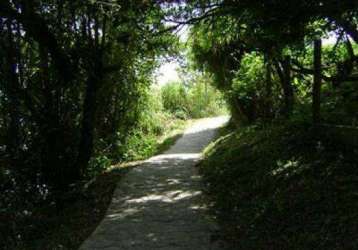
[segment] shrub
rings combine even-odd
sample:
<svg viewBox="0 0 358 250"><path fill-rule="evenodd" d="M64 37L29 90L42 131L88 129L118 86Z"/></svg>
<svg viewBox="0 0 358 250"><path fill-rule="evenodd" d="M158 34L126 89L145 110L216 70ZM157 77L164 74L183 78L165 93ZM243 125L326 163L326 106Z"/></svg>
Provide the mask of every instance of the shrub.
<svg viewBox="0 0 358 250"><path fill-rule="evenodd" d="M209 80L203 77L198 77L191 85L186 86L181 82L171 82L161 88L161 96L164 109L180 119L195 118L200 118L219 115L226 113L226 106L221 94L216 89L210 85Z"/></svg>

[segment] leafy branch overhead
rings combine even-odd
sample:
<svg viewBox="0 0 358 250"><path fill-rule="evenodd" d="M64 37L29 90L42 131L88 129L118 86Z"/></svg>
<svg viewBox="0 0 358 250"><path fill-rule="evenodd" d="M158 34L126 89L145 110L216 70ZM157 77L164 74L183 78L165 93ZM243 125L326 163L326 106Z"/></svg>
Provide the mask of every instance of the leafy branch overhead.
<svg viewBox="0 0 358 250"><path fill-rule="evenodd" d="M18 230L25 234L28 229L36 226L23 227L31 213L44 205L55 208L57 212L70 203L68 196L90 178L96 176L114 163L141 158L155 153L159 138L185 119L225 113L228 109L236 126L251 125L265 129L269 124L288 123L290 128L281 131L293 131L297 124L305 124L320 147L323 133L332 133L342 140L344 132L331 132L337 129L355 130L358 122L358 1L344 0L299 1L295 0L130 0L0 0L0 190L2 194L0 210L7 214L0 218L10 218L6 223L0 223L0 231L9 231L5 243L18 245L27 240L18 238ZM155 83L160 65L173 58L180 62L180 80L169 83L160 89ZM347 146L356 138L352 135ZM281 137L287 138L286 132L282 132Z"/></svg>

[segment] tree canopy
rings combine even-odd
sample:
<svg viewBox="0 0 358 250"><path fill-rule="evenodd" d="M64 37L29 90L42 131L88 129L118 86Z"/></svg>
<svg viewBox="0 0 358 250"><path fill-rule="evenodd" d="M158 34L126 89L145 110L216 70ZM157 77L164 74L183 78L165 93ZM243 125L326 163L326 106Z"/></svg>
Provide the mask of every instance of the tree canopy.
<svg viewBox="0 0 358 250"><path fill-rule="evenodd" d="M169 118L201 117L206 114L215 114L224 96L236 125L304 120L318 130L323 126L343 125L355 128L357 123L358 39L358 1L344 0L299 1L295 0L130 0L0 0L0 191L16 200L19 192L23 197L32 192L35 202L45 201L50 194L61 209L61 195L94 175L94 168L104 162L106 166L136 154L141 148L131 140L140 141L146 131L162 129L156 124ZM187 59L184 78L193 84L168 84L157 94L152 88L154 73L163 59L181 55ZM188 41L180 42L178 31L188 28ZM172 114L156 120L153 114L159 110Z"/></svg>

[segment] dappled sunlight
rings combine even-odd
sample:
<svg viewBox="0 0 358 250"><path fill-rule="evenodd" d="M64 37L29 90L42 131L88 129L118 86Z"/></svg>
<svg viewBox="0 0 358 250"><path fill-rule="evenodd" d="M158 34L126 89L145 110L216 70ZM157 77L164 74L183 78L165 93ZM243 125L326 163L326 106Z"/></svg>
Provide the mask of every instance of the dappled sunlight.
<svg viewBox="0 0 358 250"><path fill-rule="evenodd" d="M171 154L165 154L165 153L162 155L160 155L153 157L146 162L150 162L158 164L168 163L168 160L177 160L177 161L194 159L198 159L201 155L200 153L189 153ZM174 161L173 163L175 163Z"/></svg>
<svg viewBox="0 0 358 250"><path fill-rule="evenodd" d="M119 213L117 209L113 209L113 212L107 215L107 218L111 220L121 220L129 217L130 218L134 219L140 215L144 215L144 213L160 208L165 208L165 210L172 211L176 208L179 202L184 202L188 204L186 209L191 210L197 210L206 208L198 201L193 204L191 199L194 199L203 193L199 190L183 190L179 189L177 190L165 191L165 190L161 192L157 190L154 190L143 196L139 197L126 197L122 200L122 204ZM174 206L168 206L168 204L172 204ZM168 218L170 218L170 214L167 214Z"/></svg>
<svg viewBox="0 0 358 250"><path fill-rule="evenodd" d="M144 196L139 198L127 200L125 203L128 204L143 204L154 201L167 202L171 202L171 199L163 195L158 195L152 194L150 195Z"/></svg>
<svg viewBox="0 0 358 250"><path fill-rule="evenodd" d="M131 188L142 192L134 192L130 194L114 200L114 209L110 208L108 218L113 221L128 219L139 217L145 217L146 215L158 210L174 212L179 207L186 210L186 214L190 214L192 209L194 211L204 207L200 204L201 200L198 197L202 194L200 186L200 178L195 168L191 168L199 158L201 154L167 154L154 157L149 160L139 168L133 170L131 174L133 176L125 183ZM173 214L163 214L162 219L168 218L172 218ZM140 189L146 187L145 191ZM119 192L123 191L119 188Z"/></svg>
<svg viewBox="0 0 358 250"><path fill-rule="evenodd" d="M184 249L187 241L197 249L207 250L207 246L210 242L210 236L214 226L204 216L207 207L203 200L201 178L195 165L200 160L202 150L212 139L215 135L216 129L227 121L227 116L218 118L204 119L200 120L187 130L182 138L177 141L175 145L162 154L149 159L140 166L131 171L116 190L111 204L103 222L96 230L95 235L116 235L116 237L110 236L106 239L94 238L97 245L106 245L109 241L115 245L120 244L123 249L156 249L162 247L166 249Z"/></svg>

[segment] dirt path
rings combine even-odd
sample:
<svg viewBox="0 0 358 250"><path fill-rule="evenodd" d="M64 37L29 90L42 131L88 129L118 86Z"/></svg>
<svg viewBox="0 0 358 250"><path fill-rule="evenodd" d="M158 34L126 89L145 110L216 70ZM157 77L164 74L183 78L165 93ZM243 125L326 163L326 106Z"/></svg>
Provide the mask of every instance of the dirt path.
<svg viewBox="0 0 358 250"><path fill-rule="evenodd" d="M143 165L136 168L129 173L120 184L114 194L113 199L106 216L93 234L85 242L80 249L130 250L150 250L154 249L171 250L210 250L223 249L213 240L212 233L215 229L215 225L206 215L206 208L203 203L200 178L194 165L200 159L202 150L213 138L217 128L227 122L227 117L218 117L199 120L186 130L184 135L167 151L146 161Z"/></svg>

